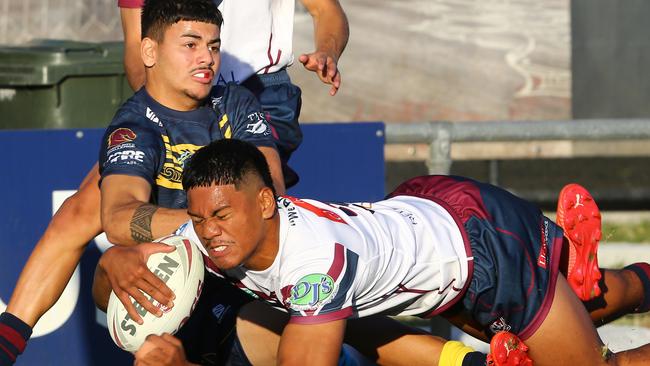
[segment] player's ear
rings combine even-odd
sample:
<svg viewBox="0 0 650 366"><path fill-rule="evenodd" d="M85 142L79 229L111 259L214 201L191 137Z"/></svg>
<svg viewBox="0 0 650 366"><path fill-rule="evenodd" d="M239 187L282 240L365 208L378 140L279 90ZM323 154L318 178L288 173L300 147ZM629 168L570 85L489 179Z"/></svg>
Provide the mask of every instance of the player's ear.
<svg viewBox="0 0 650 366"><path fill-rule="evenodd" d="M262 215L264 219L269 219L273 217L275 213L276 209L275 203L276 205L275 196L272 190L268 187L263 187L259 192L258 197L261 207Z"/></svg>
<svg viewBox="0 0 650 366"><path fill-rule="evenodd" d="M158 43L154 40L148 37L144 37L141 42L141 56L145 67L151 67L156 64L157 60Z"/></svg>

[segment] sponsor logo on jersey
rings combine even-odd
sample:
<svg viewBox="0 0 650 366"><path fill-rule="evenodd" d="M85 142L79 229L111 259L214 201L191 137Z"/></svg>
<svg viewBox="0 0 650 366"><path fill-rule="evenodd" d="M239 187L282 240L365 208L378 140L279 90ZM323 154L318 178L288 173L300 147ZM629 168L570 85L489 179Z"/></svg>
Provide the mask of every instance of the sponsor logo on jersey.
<svg viewBox="0 0 650 366"><path fill-rule="evenodd" d="M511 327L502 316L491 323L489 326L490 331L494 333L495 334L499 332L500 331L511 331Z"/></svg>
<svg viewBox="0 0 650 366"><path fill-rule="evenodd" d="M117 151L109 155L107 160L107 164L120 163L125 163L130 165L138 163L143 163L145 154L141 151L135 150L120 150L122 151Z"/></svg>
<svg viewBox="0 0 650 366"><path fill-rule="evenodd" d="M547 268L547 260L548 242L549 238L548 225L548 220L543 220L543 224L541 228L541 246L539 255L537 261L538 267L545 269Z"/></svg>
<svg viewBox="0 0 650 366"><path fill-rule="evenodd" d="M148 107L147 106L146 113L146 117L157 124L160 127L162 127L162 124L159 119L153 111Z"/></svg>
<svg viewBox="0 0 650 366"><path fill-rule="evenodd" d="M133 141L138 137L131 129L127 128L118 128L109 135L107 142L109 148L125 143Z"/></svg>
<svg viewBox="0 0 650 366"><path fill-rule="evenodd" d="M270 130L264 117L263 113L259 112L255 112L247 116L248 120L252 123L248 123L247 126L246 132L254 134L261 134L266 136L270 134Z"/></svg>
<svg viewBox="0 0 650 366"><path fill-rule="evenodd" d="M412 212L400 209L396 209L397 212L404 217L410 220L412 225L418 225L418 222L415 215Z"/></svg>
<svg viewBox="0 0 650 366"><path fill-rule="evenodd" d="M296 310L315 310L331 301L334 294L334 280L328 274L314 273L303 277L295 284L291 287L289 301L289 306Z"/></svg>
<svg viewBox="0 0 650 366"><path fill-rule="evenodd" d="M217 106L221 101L223 97L221 96L217 97L211 97L211 101L212 107L215 111L217 108Z"/></svg>
<svg viewBox="0 0 650 366"><path fill-rule="evenodd" d="M296 226L296 221L299 217L299 213L296 207L292 203L289 199L284 197L280 196L277 199L277 203L278 207L283 209L287 212L287 216L289 225L293 227Z"/></svg>

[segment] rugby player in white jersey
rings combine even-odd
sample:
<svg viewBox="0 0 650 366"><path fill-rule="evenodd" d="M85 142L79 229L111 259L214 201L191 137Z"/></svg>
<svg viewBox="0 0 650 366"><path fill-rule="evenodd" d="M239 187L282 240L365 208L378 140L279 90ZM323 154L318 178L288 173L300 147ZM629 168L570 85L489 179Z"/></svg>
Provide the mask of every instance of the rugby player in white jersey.
<svg viewBox="0 0 650 366"><path fill-rule="evenodd" d="M561 228L546 218L531 204L493 186L460 177L435 176L414 178L402 184L385 200L369 204L334 204L275 195L266 163L262 155L250 144L234 140L221 140L213 143L197 152L186 167L182 183L188 194L188 213L192 220L178 231L202 243L208 269L291 314L291 319L282 334L278 354L279 364L335 365L343 341L346 321L374 314L443 315L462 328L484 339L496 338L506 329L524 339L536 365L642 365L650 358L650 345L613 354L600 340L592 323L637 310L647 305L647 284L634 270L604 271L601 297L604 305L588 312L565 278L566 266L562 251L570 245ZM518 348L491 355L494 365L512 364L511 356L521 357L519 364L531 364L522 350L526 347L515 338ZM466 352L449 351L446 343L441 355L431 354L432 363L443 365L461 364ZM160 342L160 337L152 337L151 342Z"/></svg>

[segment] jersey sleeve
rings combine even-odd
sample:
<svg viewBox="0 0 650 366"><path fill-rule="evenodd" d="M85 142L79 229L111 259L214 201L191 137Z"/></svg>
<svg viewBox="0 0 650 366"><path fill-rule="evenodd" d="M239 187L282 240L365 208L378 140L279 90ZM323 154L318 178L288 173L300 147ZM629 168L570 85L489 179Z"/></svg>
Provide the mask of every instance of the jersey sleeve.
<svg viewBox="0 0 650 366"><path fill-rule="evenodd" d="M314 324L349 318L355 314L354 299L355 290L354 285L357 273L358 255L337 242L327 253L323 250L302 252L300 257L291 262L300 264L291 269L280 277L282 302L291 316L290 322L302 324Z"/></svg>
<svg viewBox="0 0 650 366"><path fill-rule="evenodd" d="M102 140L99 158L100 175L102 179L109 175L118 174L141 177L145 179L154 187L155 179L162 163L161 158L163 156L164 146L160 132L157 127L150 123L140 124L129 121L120 123L111 124L107 129Z"/></svg>
<svg viewBox="0 0 650 366"><path fill-rule="evenodd" d="M118 3L118 7L123 8L142 8L144 4L144 0L118 0L117 3Z"/></svg>
<svg viewBox="0 0 650 366"><path fill-rule="evenodd" d="M276 147L275 140L271 127L267 120L259 102L249 90L242 86L231 83L226 86L226 95L224 99L224 109L232 128L232 138L247 141L257 146Z"/></svg>

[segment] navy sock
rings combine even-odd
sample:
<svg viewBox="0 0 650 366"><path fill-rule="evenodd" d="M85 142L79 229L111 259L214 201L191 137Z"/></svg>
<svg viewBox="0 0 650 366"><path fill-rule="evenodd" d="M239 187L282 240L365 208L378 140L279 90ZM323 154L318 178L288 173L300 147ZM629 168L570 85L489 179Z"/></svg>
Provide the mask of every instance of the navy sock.
<svg viewBox="0 0 650 366"><path fill-rule="evenodd" d="M7 312L0 314L0 366L8 366L13 364L18 356L24 351L27 341L32 333L32 328L21 320L13 315Z"/></svg>
<svg viewBox="0 0 650 366"><path fill-rule="evenodd" d="M644 298L642 302L634 311L636 313L644 313L650 311L650 264L641 262L639 263L634 263L623 268L626 270L630 270L634 272L639 278L643 286L643 290Z"/></svg>
<svg viewBox="0 0 650 366"><path fill-rule="evenodd" d="M462 366L485 366L486 364L486 358L487 358L486 354L480 352L474 351L476 352L471 352L465 355L464 360L463 358Z"/></svg>

